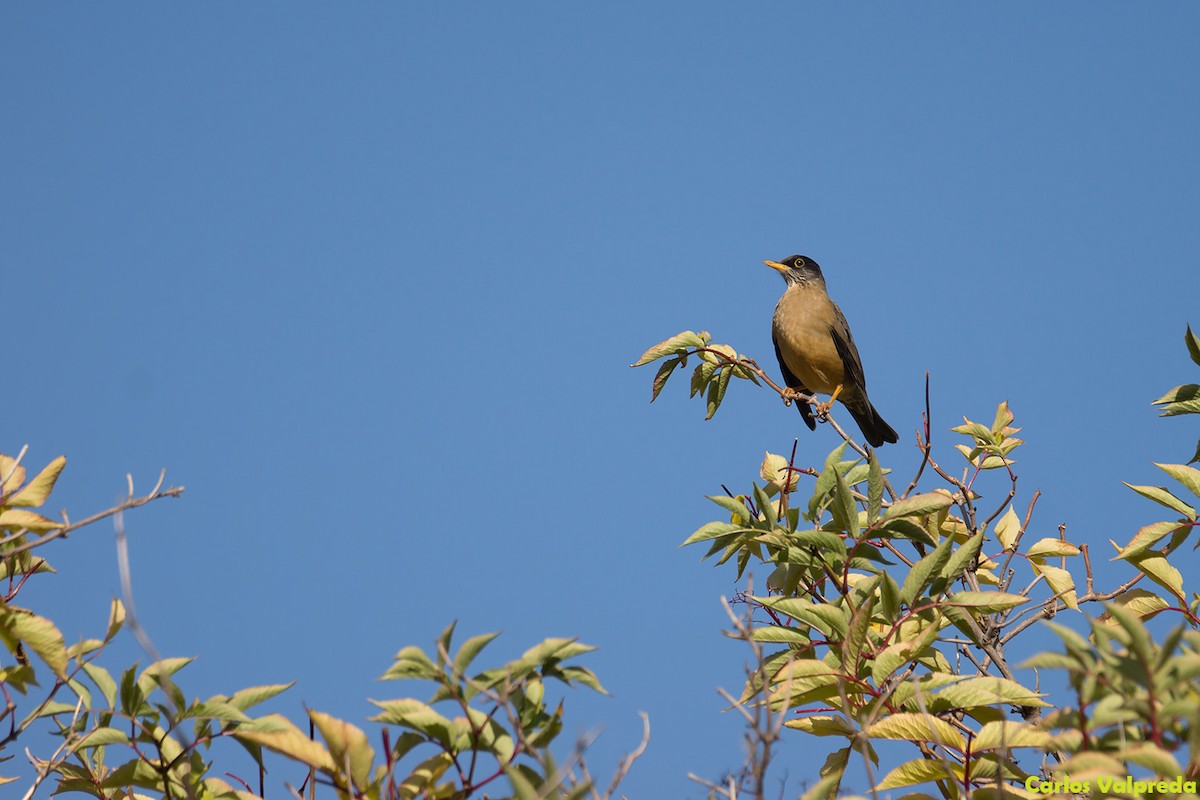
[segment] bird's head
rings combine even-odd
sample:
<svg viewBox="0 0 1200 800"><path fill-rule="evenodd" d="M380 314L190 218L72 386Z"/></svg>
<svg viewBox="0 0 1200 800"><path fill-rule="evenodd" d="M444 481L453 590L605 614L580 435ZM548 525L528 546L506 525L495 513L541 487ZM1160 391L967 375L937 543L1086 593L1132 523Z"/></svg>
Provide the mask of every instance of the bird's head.
<svg viewBox="0 0 1200 800"><path fill-rule="evenodd" d="M779 272L789 286L816 283L825 283L819 266L816 261L808 257L800 255L793 255L781 261L763 261L765 265Z"/></svg>

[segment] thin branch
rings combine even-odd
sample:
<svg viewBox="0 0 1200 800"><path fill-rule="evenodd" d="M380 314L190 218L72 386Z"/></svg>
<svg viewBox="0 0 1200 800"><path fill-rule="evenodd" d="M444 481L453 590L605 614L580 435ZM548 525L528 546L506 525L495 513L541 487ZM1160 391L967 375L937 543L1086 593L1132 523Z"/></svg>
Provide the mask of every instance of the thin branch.
<svg viewBox="0 0 1200 800"><path fill-rule="evenodd" d="M139 498L131 495L125 500L113 507L73 523L66 523L61 527L55 529L36 539L19 544L12 548L0 550L0 556L8 557L29 551L56 539L65 537L79 529L134 508L137 508L153 501L165 497L179 497L185 491L185 487L179 486L163 490L157 487L154 492ZM15 533L0 539L0 548L13 541L23 537L25 533Z"/></svg>

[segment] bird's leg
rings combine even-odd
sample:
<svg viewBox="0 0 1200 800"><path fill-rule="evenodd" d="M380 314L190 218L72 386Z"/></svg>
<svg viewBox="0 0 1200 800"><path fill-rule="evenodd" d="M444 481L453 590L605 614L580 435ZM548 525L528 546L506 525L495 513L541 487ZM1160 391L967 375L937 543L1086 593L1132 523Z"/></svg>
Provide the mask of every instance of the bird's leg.
<svg viewBox="0 0 1200 800"><path fill-rule="evenodd" d="M844 387L844 384L839 384L835 389L828 402L814 402L814 412L816 416L822 419L827 419L830 411L834 403L838 398Z"/></svg>

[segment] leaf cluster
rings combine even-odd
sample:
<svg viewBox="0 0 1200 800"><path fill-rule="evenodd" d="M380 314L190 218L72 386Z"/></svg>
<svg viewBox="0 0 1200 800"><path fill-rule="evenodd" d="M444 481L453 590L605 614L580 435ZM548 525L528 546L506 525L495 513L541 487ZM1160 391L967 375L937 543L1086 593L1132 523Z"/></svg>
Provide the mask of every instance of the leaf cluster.
<svg viewBox="0 0 1200 800"><path fill-rule="evenodd" d="M967 439L953 446L962 460L957 471L936 461L928 425L917 441L923 460L907 488L898 493L876 455L847 441L816 466L768 453L748 491L709 497L727 516L699 527L684 543L707 546L704 558L735 565L739 580L757 563L768 567L767 593L740 596L753 622L735 630L761 652L760 668L751 671L738 703L787 715L786 728L841 740L806 797L836 796L857 755L874 790L933 785L941 797L1032 796L1024 781L1054 773L1046 761L1040 771L1015 756L1022 748L1064 763L1105 750L1105 769L1176 769L1175 776L1200 774L1193 721L1200 717L1200 700L1194 692L1199 596L1189 595L1171 558L1198 526L1194 502L1163 486L1130 486L1135 491L1181 516L1144 527L1115 551L1136 574L1107 593L1095 590L1088 546L1068 540L1064 528L1038 536L1032 519L1039 492L1033 493L1023 514L1017 512L1016 450L1023 444L1009 404L1001 402L990 425L966 419L951 431ZM1069 646L1067 655L1041 654L1023 666L1009 663L1016 636L1067 610L1092 624L1091 641L1054 624ZM1066 669L1077 689L1078 708L1052 704L1025 668ZM1146 620L1165 611L1180 614L1185 624L1156 646L1145 628ZM917 757L884 768L876 744L891 739L912 743ZM1200 498L1200 471L1185 465L1158 465L1189 492ZM1193 413L1197 388L1183 386L1164 396L1170 413ZM648 350L642 361L676 353L677 337ZM1200 364L1200 345L1188 329L1188 352ZM1087 616L1087 604L1100 604L1098 617ZM981 507L985 494L1001 501ZM1145 579L1158 590L1136 587Z"/></svg>
<svg viewBox="0 0 1200 800"><path fill-rule="evenodd" d="M576 662L593 648L574 639L548 638L511 661L475 670L475 660L498 634L472 637L452 652L453 625L446 629L429 655L417 647L402 648L381 680L417 680L434 685L429 696L376 700L377 739L351 723L308 708L305 730L279 713L252 714L251 710L288 689L292 684L254 686L226 695L188 699L176 676L192 659L171 658L112 672L98 658L127 625L125 605L113 599L104 636L68 646L54 623L12 602L32 575L54 571L31 550L95 520L181 490L154 491L116 507L79 523L55 522L29 510L44 504L66 462L57 458L29 482L18 460L0 454L0 558L9 589L0 602L0 637L10 658L0 662L0 691L7 700L0 723L8 722L8 734L0 740L0 762L35 723L46 725L59 744L50 755L28 755L37 773L25 796L29 799L45 781L53 781L56 792L125 799L154 796L195 800L254 800L262 797L269 753L297 772L295 783L312 798L320 786L339 798L360 800L464 799L508 787L513 798L607 798L638 753L627 758L608 792L597 790L578 746L570 760L560 764L550 750L563 730L564 704L548 696L547 683L605 691L592 671ZM214 745L221 740L235 742L248 753L258 771L257 781L214 769ZM0 785L18 779L0 774Z"/></svg>
<svg viewBox="0 0 1200 800"><path fill-rule="evenodd" d="M1162 407L1160 416L1170 416L1200 413L1200 385L1194 383L1177 386L1155 400L1153 404ZM1190 358L1196 365L1200 367L1200 340L1188 326L1185 336L1185 342ZM1188 463L1200 462L1200 440L1198 440L1195 453Z"/></svg>

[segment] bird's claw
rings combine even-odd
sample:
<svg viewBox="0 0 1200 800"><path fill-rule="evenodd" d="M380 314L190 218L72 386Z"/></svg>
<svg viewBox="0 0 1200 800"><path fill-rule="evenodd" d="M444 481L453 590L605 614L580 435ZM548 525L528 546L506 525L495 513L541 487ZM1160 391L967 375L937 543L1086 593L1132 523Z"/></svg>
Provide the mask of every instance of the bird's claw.
<svg viewBox="0 0 1200 800"><path fill-rule="evenodd" d="M781 390L781 395L786 405L790 405L794 402L808 399L808 395L790 387L786 387Z"/></svg>
<svg viewBox="0 0 1200 800"><path fill-rule="evenodd" d="M835 389L828 402L818 401L813 401L813 408L815 416L824 421L828 420L830 411L844 388L840 383Z"/></svg>

